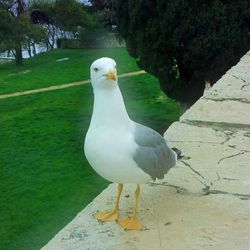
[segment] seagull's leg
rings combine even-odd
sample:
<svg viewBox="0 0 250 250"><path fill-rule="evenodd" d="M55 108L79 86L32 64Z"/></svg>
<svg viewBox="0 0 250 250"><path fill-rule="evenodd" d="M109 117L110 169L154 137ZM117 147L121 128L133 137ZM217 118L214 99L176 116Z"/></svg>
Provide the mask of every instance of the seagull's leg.
<svg viewBox="0 0 250 250"><path fill-rule="evenodd" d="M113 221L118 219L119 211L119 204L120 198L123 188L123 184L120 184L119 182L118 186L118 190L117 197L115 205L115 207L112 211L108 211L104 212L96 213L95 216L98 220L105 221Z"/></svg>
<svg viewBox="0 0 250 250"><path fill-rule="evenodd" d="M141 230L141 225L138 221L136 216L137 212L138 201L140 193L140 187L141 186L137 185L137 188L135 192L135 204L133 210L132 216L128 218L124 218L119 220L119 224L126 230Z"/></svg>

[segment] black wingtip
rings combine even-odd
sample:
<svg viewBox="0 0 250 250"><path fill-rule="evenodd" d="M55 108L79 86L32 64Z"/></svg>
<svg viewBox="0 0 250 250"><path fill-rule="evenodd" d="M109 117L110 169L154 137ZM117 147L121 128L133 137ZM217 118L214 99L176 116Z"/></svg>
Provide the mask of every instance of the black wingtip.
<svg viewBox="0 0 250 250"><path fill-rule="evenodd" d="M177 159L181 159L183 157L182 154L181 150L178 149L174 147L174 148L171 149L177 154Z"/></svg>

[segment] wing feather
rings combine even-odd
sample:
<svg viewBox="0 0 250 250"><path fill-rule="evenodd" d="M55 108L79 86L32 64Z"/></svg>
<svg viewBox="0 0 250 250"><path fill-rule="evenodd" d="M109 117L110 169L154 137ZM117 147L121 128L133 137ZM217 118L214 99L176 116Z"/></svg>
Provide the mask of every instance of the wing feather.
<svg viewBox="0 0 250 250"><path fill-rule="evenodd" d="M135 141L138 146L135 154L133 158L139 167L145 172L150 175L153 180L157 178L162 179L167 172L176 164L177 157L175 152L167 146L167 144L163 137L158 133L152 129L137 123L135 123L135 131L134 135Z"/></svg>

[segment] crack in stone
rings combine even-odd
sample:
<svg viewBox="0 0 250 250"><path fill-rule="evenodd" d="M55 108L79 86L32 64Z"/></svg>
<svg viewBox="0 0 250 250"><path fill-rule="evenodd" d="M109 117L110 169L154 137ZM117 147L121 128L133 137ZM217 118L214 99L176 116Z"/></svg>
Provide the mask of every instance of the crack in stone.
<svg viewBox="0 0 250 250"><path fill-rule="evenodd" d="M246 86L250 85L250 83L246 83L248 84L245 84L241 86L241 90L243 90Z"/></svg>
<svg viewBox="0 0 250 250"><path fill-rule="evenodd" d="M220 131L223 132L226 138L225 141L224 141L221 143L222 145L229 141L234 135L237 131Z"/></svg>
<svg viewBox="0 0 250 250"><path fill-rule="evenodd" d="M218 190L209 190L209 194L221 194L235 196L243 200L247 200L250 199L250 194L245 194L237 193L229 192Z"/></svg>
<svg viewBox="0 0 250 250"><path fill-rule="evenodd" d="M182 160L181 161L184 165L188 167L196 174L204 179L206 178L197 171L191 167L191 165Z"/></svg>
<svg viewBox="0 0 250 250"><path fill-rule="evenodd" d="M232 74L233 77L244 82L245 83L247 83L247 81L244 79ZM249 84L250 83L248 83L248 84Z"/></svg>
<svg viewBox="0 0 250 250"><path fill-rule="evenodd" d="M223 144L224 144L230 140L232 138L229 136L225 139L226 140L220 143Z"/></svg>
<svg viewBox="0 0 250 250"><path fill-rule="evenodd" d="M204 97L200 99L202 99L209 100L217 102L230 101L235 101L245 103L250 103L250 100L249 100L245 98L221 98L223 97L219 98Z"/></svg>
<svg viewBox="0 0 250 250"><path fill-rule="evenodd" d="M250 85L250 83L249 83L244 79L232 74L233 77L244 82L244 83L246 83L241 86L241 90L245 88L246 86Z"/></svg>
<svg viewBox="0 0 250 250"><path fill-rule="evenodd" d="M223 160L234 157L244 154L250 151L244 150L240 150L242 151L236 154L230 155L222 158L216 163L219 164L223 161Z"/></svg>
<svg viewBox="0 0 250 250"><path fill-rule="evenodd" d="M186 162L182 160L181 161L182 163L190 169L197 175L200 176L204 181L205 179L205 182L207 181L205 177L202 175L196 170L191 167L191 165ZM195 177L195 179L199 182L204 185L204 188L202 189L204 192L208 192L206 191L209 190L212 185L213 187L213 183L211 181L210 186L208 185L201 180Z"/></svg>
<svg viewBox="0 0 250 250"><path fill-rule="evenodd" d="M172 188L176 190L176 192L182 195L189 195L199 197L209 195L215 195L219 194L232 196L240 198L242 200L249 200L250 198L250 194L243 194L234 192L230 192L218 190L215 189L211 190L209 186L207 186L204 188L203 188L201 193L199 193L191 192L184 188L176 185L168 184L167 182L163 182L161 183L151 183L148 185L153 186L163 186Z"/></svg>
<svg viewBox="0 0 250 250"><path fill-rule="evenodd" d="M230 181L240 181L238 179L232 178L223 177L222 179Z"/></svg>
<svg viewBox="0 0 250 250"><path fill-rule="evenodd" d="M233 130L231 131L240 130L245 130L249 131L250 129L250 124L229 123L221 122L213 122L209 121L195 120L184 119L180 121L181 123L193 126L199 127L203 127L215 129L220 130Z"/></svg>
<svg viewBox="0 0 250 250"><path fill-rule="evenodd" d="M211 181L211 186L210 186L205 183L196 177L194 177L197 181L204 185L204 188L202 190L205 192L211 188L209 187L213 186L213 184Z"/></svg>

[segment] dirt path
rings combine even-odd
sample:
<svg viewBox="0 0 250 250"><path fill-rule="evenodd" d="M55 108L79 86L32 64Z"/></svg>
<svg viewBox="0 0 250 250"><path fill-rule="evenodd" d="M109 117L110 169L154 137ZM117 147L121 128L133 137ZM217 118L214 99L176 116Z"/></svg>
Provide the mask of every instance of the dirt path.
<svg viewBox="0 0 250 250"><path fill-rule="evenodd" d="M11 93L7 94L0 95L0 99L5 99L18 96L33 94L38 93L50 91L67 88L77 86L86 84L90 83L90 79L86 80L77 82L70 83L58 85L35 89L18 92ZM120 78L122 78L130 76L138 75L146 73L145 71L138 71L134 72L130 72L119 75L117 76Z"/></svg>

